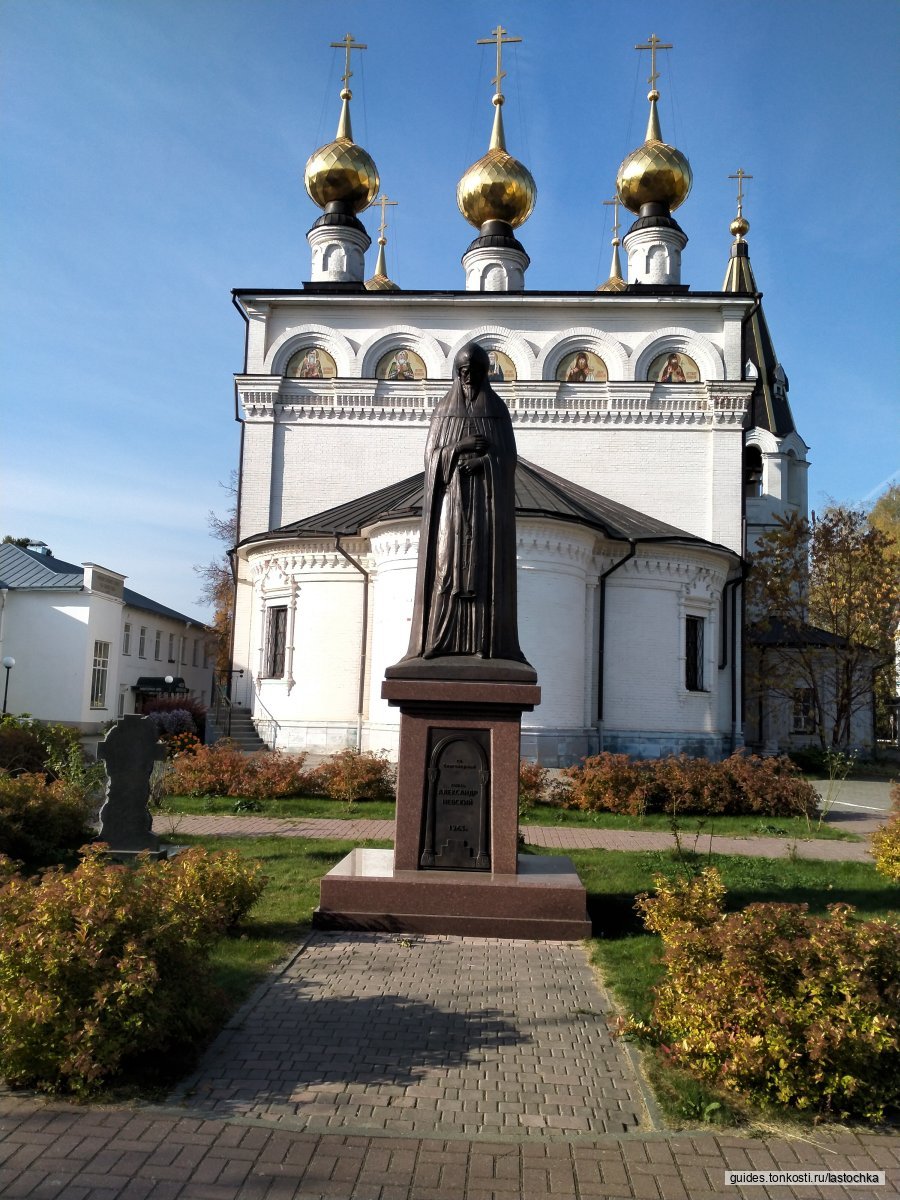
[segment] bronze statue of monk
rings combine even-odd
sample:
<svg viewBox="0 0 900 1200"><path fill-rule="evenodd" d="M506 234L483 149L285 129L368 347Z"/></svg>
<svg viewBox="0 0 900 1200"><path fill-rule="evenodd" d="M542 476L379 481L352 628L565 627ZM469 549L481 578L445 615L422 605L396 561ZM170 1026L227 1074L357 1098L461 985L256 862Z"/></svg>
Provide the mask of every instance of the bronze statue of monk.
<svg viewBox="0 0 900 1200"><path fill-rule="evenodd" d="M517 621L515 494L516 449L511 419L505 404L487 381L490 367L487 351L471 342L455 356L453 387L434 409L426 445L423 507L412 630L407 656L387 672L388 677L415 674L439 675L442 668L456 678L535 677L519 647ZM484 670L476 663L467 671L463 659L485 660Z"/></svg>

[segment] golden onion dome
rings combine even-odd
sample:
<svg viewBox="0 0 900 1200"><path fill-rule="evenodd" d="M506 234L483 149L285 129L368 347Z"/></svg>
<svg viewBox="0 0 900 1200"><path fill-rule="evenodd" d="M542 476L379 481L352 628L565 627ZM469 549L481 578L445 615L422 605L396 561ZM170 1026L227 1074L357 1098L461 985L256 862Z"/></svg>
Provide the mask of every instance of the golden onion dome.
<svg viewBox="0 0 900 1200"><path fill-rule="evenodd" d="M625 158L617 173L617 191L620 201L631 211L638 215L643 204L661 204L671 213L687 198L692 186L692 171L687 158L678 150L662 141L656 107L659 94L654 90L649 93L651 109L645 142Z"/></svg>
<svg viewBox="0 0 900 1200"><path fill-rule="evenodd" d="M750 226L748 221L740 213L731 223L729 227L731 233L739 240L743 238L749 230Z"/></svg>
<svg viewBox="0 0 900 1200"><path fill-rule="evenodd" d="M304 180L309 197L323 210L329 203L342 202L355 214L369 207L379 192L380 181L376 166L369 153L353 141L349 115L350 90L345 88L341 93L343 105L336 138L314 152L307 161Z"/></svg>
<svg viewBox="0 0 900 1200"><path fill-rule="evenodd" d="M460 212L469 223L479 229L486 221L499 220L517 228L527 220L533 210L537 195L536 184L529 170L506 151L501 110L504 98L498 94L492 99L496 109L490 147L486 154L475 162L463 175L457 186L457 201Z"/></svg>

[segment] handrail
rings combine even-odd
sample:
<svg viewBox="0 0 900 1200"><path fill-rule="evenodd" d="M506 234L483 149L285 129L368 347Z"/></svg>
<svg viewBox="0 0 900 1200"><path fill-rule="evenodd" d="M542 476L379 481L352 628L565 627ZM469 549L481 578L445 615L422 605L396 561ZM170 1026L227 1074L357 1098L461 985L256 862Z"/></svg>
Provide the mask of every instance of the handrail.
<svg viewBox="0 0 900 1200"><path fill-rule="evenodd" d="M272 715L261 700L259 684L256 680L255 685L255 695L254 710L252 716L253 721L262 739L269 744L271 749L275 750L280 726L278 722ZM260 726L267 726L271 733L271 738L265 736ZM261 718L257 717L256 712L257 707L262 710L265 715Z"/></svg>
<svg viewBox="0 0 900 1200"><path fill-rule="evenodd" d="M231 733L232 703L228 695L226 686L219 680L214 680L213 688L214 698L213 711L215 724L225 737L230 737Z"/></svg>

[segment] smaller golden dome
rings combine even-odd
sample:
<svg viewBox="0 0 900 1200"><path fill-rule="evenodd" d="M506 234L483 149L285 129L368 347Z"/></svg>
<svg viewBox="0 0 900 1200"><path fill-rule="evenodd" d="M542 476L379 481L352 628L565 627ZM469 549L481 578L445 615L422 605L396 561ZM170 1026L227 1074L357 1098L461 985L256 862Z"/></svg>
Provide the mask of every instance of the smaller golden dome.
<svg viewBox="0 0 900 1200"><path fill-rule="evenodd" d="M341 201L348 205L354 214L369 207L378 193L380 182L377 169L371 156L348 137L339 137L312 153L306 165L305 185L310 198L323 210L330 202Z"/></svg>
<svg viewBox="0 0 900 1200"><path fill-rule="evenodd" d="M692 171L687 158L678 150L662 141L656 106L659 94L654 90L647 95L651 106L645 143L627 156L620 166L617 175L617 190L620 201L631 211L637 215L644 204L662 204L672 213L687 197L692 187Z"/></svg>
<svg viewBox="0 0 900 1200"><path fill-rule="evenodd" d="M743 238L749 230L750 226L748 221L742 215L738 215L730 224L730 232L738 239Z"/></svg>
<svg viewBox="0 0 900 1200"><path fill-rule="evenodd" d="M460 179L457 189L457 202L461 213L470 224L479 229L487 220L501 220L516 228L527 220L534 208L537 192L535 181L527 168L504 149L492 148L470 167Z"/></svg>
<svg viewBox="0 0 900 1200"><path fill-rule="evenodd" d="M364 283L366 291L400 291L399 287L388 277L384 249L386 242L385 236L381 236L378 240L379 248L374 275ZM385 199L385 203L393 203ZM384 221L384 215L381 220ZM382 207L382 215L384 210Z"/></svg>
<svg viewBox="0 0 900 1200"><path fill-rule="evenodd" d="M647 142L631 153L620 165L617 176L617 189L620 200L628 209L637 214L643 205L649 203L664 204L671 213L687 198L692 186L692 172L688 160L680 151L662 142Z"/></svg>

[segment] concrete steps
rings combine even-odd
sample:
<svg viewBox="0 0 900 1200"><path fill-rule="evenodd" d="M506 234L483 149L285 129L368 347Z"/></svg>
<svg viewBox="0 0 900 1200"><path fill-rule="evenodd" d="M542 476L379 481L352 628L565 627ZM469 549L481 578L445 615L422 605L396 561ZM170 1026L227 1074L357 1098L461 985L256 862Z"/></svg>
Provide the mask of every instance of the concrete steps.
<svg viewBox="0 0 900 1200"><path fill-rule="evenodd" d="M252 721L249 709L234 706L231 710L231 725L230 734L226 735L224 731L211 722L211 729L215 735L215 740L229 735L231 739L242 752L251 753L269 749L267 745L260 737Z"/></svg>

